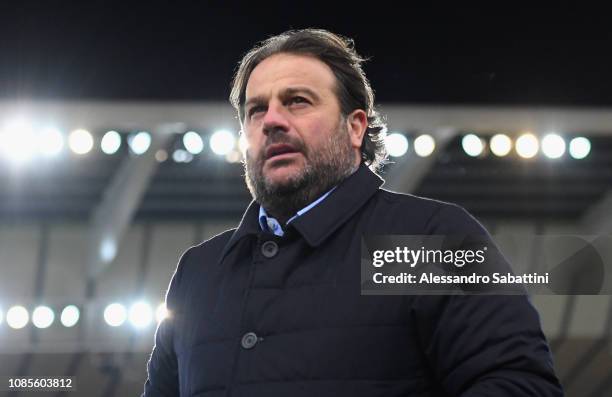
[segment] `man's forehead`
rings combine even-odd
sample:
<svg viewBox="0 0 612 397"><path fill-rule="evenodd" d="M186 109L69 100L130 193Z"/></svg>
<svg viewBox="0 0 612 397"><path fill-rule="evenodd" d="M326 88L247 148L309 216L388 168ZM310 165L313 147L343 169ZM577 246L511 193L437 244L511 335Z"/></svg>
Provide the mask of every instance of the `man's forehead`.
<svg viewBox="0 0 612 397"><path fill-rule="evenodd" d="M255 97L265 97L276 92L285 92L289 90L308 89L320 95L331 93L335 85L335 77L331 69L323 62L311 56L304 55L282 54L276 54L266 59L256 66L249 77L246 89L246 100Z"/></svg>

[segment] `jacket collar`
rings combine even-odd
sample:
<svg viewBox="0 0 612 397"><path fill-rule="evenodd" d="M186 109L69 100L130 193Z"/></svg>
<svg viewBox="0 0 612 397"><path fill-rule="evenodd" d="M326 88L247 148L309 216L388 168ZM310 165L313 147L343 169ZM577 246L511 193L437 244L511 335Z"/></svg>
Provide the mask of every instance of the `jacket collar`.
<svg viewBox="0 0 612 397"><path fill-rule="evenodd" d="M306 213L292 221L287 227L294 227L303 237L310 246L317 247L366 203L378 190L384 181L364 164L362 163L356 171L341 182L333 192L324 200ZM221 264L225 257L237 242L247 235L256 235L261 232L258 219L259 205L256 201L251 201L241 220L239 225L230 238L223 250L218 263Z"/></svg>

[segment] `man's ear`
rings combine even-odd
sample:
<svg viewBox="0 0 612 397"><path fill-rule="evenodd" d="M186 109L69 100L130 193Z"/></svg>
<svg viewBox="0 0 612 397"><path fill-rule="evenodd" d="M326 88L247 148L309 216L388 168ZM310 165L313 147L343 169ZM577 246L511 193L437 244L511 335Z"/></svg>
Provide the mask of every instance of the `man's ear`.
<svg viewBox="0 0 612 397"><path fill-rule="evenodd" d="M356 109L351 113L347 116L346 121L349 134L351 142L353 148L357 149L361 148L363 140L364 135L367 129L368 124L367 115L365 111L361 109Z"/></svg>

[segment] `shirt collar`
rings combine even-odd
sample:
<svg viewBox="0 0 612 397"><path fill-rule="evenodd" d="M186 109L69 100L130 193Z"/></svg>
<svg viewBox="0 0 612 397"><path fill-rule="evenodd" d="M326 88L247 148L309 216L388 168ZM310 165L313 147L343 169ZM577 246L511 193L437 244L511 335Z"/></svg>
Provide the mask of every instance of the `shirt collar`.
<svg viewBox="0 0 612 397"><path fill-rule="evenodd" d="M317 247L366 203L379 189L384 182L381 178L362 163L354 173L343 180L328 197L307 210L307 212L292 220L291 224L302 236L310 246ZM218 264L222 263L224 258L236 243L244 237L261 233L261 226L259 222L259 204L253 199L244 213L239 225L234 231L222 252Z"/></svg>
<svg viewBox="0 0 612 397"><path fill-rule="evenodd" d="M261 229L279 236L283 236L284 233L283 228L275 218L269 216L263 206L260 206L259 215L258 217ZM314 207L324 200L337 186L334 186L319 198L297 212L294 216L287 220L286 225L287 225L295 219L300 216L307 212Z"/></svg>

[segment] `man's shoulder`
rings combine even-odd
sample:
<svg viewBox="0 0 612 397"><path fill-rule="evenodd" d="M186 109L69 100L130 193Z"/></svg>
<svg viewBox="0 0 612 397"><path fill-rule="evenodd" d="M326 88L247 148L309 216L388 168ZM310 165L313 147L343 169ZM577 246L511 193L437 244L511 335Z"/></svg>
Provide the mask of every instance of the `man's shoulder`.
<svg viewBox="0 0 612 397"><path fill-rule="evenodd" d="M190 248L200 252L220 253L228 242L233 234L236 230L236 228L231 228L213 236L198 244Z"/></svg>
<svg viewBox="0 0 612 397"><path fill-rule="evenodd" d="M380 188L375 197L378 211L384 211L390 213L400 213L404 215L419 216L429 218L437 213L441 211L463 210L463 208L455 204L439 200L406 193L400 193Z"/></svg>
<svg viewBox="0 0 612 397"><path fill-rule="evenodd" d="M408 222L424 234L464 232L481 234L483 230L482 225L464 208L457 204L411 194L395 192L380 188L376 195L376 204L375 209L376 217L380 216L395 222Z"/></svg>
<svg viewBox="0 0 612 397"><path fill-rule="evenodd" d="M455 206L455 204L434 199L419 196L407 193L401 193L381 188L376 192L379 199L384 201L389 204L398 206L414 208L427 211L436 211L445 206Z"/></svg>
<svg viewBox="0 0 612 397"><path fill-rule="evenodd" d="M237 228L232 228L215 235L196 245L190 247L183 253L181 262L202 264L203 263L208 263L216 261L233 234Z"/></svg>

